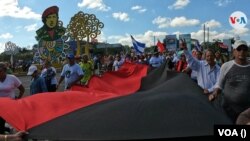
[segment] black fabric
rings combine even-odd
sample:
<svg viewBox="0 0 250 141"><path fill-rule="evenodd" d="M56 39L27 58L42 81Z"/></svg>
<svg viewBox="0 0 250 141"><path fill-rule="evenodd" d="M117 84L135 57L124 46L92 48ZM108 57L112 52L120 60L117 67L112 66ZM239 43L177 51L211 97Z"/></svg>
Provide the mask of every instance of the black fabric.
<svg viewBox="0 0 250 141"><path fill-rule="evenodd" d="M108 100L83 108L33 128L29 130L29 138L60 140L124 140L147 139L154 139L175 138L190 137L209 136L213 135L213 126L216 124L233 124L223 111L218 100L213 103L209 102L207 96L203 95L203 91L185 74L168 71L168 65L162 65L160 68L152 70L142 81L141 87L139 91L131 95Z"/></svg>
<svg viewBox="0 0 250 141"><path fill-rule="evenodd" d="M56 92L57 88L56 89L56 84L50 84L49 86L47 85L48 92Z"/></svg>
<svg viewBox="0 0 250 141"><path fill-rule="evenodd" d="M4 134L5 132L5 120L4 119L0 117L0 134Z"/></svg>

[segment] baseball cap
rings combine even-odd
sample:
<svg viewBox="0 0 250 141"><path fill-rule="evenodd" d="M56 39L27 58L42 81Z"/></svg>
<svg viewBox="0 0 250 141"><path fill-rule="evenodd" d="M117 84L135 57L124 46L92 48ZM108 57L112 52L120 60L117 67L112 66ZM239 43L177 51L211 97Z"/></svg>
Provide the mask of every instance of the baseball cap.
<svg viewBox="0 0 250 141"><path fill-rule="evenodd" d="M37 67L34 65L33 65L29 67L27 75L32 75L36 70L37 72Z"/></svg>
<svg viewBox="0 0 250 141"><path fill-rule="evenodd" d="M67 57L69 59L74 59L75 58L74 54L68 54Z"/></svg>
<svg viewBox="0 0 250 141"><path fill-rule="evenodd" d="M57 6L52 6L44 10L43 15L42 13L42 18L49 16L47 15L58 13L59 9Z"/></svg>
<svg viewBox="0 0 250 141"><path fill-rule="evenodd" d="M237 49L239 46L243 45L247 47L249 46L247 45L246 41L240 40L236 40L238 41L234 41L236 42L232 45L233 49Z"/></svg>

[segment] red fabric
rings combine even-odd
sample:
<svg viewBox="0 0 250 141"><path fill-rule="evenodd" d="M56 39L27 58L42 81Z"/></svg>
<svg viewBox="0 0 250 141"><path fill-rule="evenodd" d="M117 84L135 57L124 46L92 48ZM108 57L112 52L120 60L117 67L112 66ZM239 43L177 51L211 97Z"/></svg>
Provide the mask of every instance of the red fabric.
<svg viewBox="0 0 250 141"><path fill-rule="evenodd" d="M165 50L165 48L163 44L158 40L157 45L159 53L160 52L164 52Z"/></svg>
<svg viewBox="0 0 250 141"><path fill-rule="evenodd" d="M222 48L227 49L228 47L228 46L222 43L218 43L220 48Z"/></svg>
<svg viewBox="0 0 250 141"><path fill-rule="evenodd" d="M179 60L176 65L176 70L177 72L181 72L185 69L187 68L188 64L187 62L182 62L184 61Z"/></svg>
<svg viewBox="0 0 250 141"><path fill-rule="evenodd" d="M54 30L50 30L49 32L48 30L48 33L52 39L54 36Z"/></svg>
<svg viewBox="0 0 250 141"><path fill-rule="evenodd" d="M138 64L137 65L133 64L125 63L118 72L111 72L105 73L103 77L93 77L90 82L88 88L84 88L79 86L75 86L69 91L62 92L44 93L26 97L18 100L14 100L7 98L0 98L0 116L4 118L8 123L14 127L19 130L27 130L31 128L55 118L63 115L83 107L105 100L117 97L131 94L135 92L140 88L141 82L141 78L145 76L147 72L147 66Z"/></svg>

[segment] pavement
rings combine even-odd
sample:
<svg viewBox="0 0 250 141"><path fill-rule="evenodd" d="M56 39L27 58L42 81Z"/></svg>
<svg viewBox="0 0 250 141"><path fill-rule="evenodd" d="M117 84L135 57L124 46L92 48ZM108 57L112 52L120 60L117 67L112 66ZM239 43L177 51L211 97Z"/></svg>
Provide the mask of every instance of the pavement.
<svg viewBox="0 0 250 141"><path fill-rule="evenodd" d="M17 74L15 75L19 78L23 85L25 89L25 92L23 97L29 96L30 94L30 88L31 78L33 77L29 76L25 75L27 74ZM60 86L58 90L56 91L64 91L64 81L63 81ZM59 81L60 75L60 73L57 73L57 77L56 75L58 81ZM19 94L18 89L16 90L16 94Z"/></svg>

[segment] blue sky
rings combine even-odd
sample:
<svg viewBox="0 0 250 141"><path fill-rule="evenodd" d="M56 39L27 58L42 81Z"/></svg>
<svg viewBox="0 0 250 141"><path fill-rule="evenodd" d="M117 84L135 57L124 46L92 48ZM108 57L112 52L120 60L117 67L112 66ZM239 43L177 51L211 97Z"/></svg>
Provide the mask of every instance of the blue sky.
<svg viewBox="0 0 250 141"><path fill-rule="evenodd" d="M89 14L95 14L100 21L104 23L104 27L101 34L97 37L99 42L117 43L132 46L130 35L133 35L135 39L146 44L148 46L155 44L154 39L159 39L162 41L165 35L190 33L192 38L203 41L203 24L210 28L210 42L213 39L225 39L237 36L236 35L250 43L250 28L249 23L242 29L235 29L230 26L229 17L233 12L238 11L245 13L249 21L250 18L249 0L0 0L0 52L4 51L5 46L3 45L8 41L10 41L21 47L26 47L31 46L37 43L35 39L35 31L44 25L41 20L41 15L46 8L55 5L59 7L59 20L63 21L64 28L67 26L70 20L77 12L82 11Z"/></svg>

